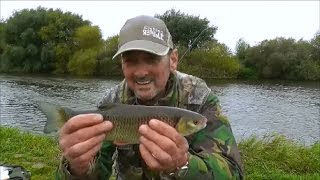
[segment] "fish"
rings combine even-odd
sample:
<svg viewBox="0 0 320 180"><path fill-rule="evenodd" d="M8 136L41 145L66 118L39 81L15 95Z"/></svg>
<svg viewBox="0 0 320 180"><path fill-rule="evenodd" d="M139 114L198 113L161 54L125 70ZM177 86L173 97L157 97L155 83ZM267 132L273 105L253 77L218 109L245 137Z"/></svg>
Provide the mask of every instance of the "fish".
<svg viewBox="0 0 320 180"><path fill-rule="evenodd" d="M76 110L50 103L42 102L38 104L39 109L44 113L47 119L44 129L44 133L50 133L56 131L63 126L65 122L72 117L80 114L93 113L97 113L102 115L104 120L112 122L113 126L112 130L108 132L105 140L115 142L119 142L127 144L138 144L140 136L138 130L141 124L147 124L152 119L157 119L168 124L173 127L183 136L187 136L195 133L206 127L207 122L207 118L199 113L177 107L163 106L154 106L134 105L120 104L114 103L106 104L98 108L90 110Z"/></svg>

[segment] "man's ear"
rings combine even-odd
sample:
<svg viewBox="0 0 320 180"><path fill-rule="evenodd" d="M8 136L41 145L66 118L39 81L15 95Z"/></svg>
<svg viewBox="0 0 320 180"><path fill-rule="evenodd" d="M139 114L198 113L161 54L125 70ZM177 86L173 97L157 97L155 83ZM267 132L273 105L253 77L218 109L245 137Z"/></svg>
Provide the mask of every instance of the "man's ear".
<svg viewBox="0 0 320 180"><path fill-rule="evenodd" d="M176 71L178 63L178 51L177 49L173 49L170 55L170 71L172 72Z"/></svg>

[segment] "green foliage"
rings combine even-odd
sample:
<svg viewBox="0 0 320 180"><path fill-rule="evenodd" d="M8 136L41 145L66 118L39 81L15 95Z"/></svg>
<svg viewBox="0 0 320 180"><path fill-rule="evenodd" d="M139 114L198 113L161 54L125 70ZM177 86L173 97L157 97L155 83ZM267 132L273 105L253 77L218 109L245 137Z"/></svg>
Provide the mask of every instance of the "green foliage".
<svg viewBox="0 0 320 180"><path fill-rule="evenodd" d="M320 29L315 35L315 37L311 40L310 45L311 43L311 56L313 61L318 62L320 61Z"/></svg>
<svg viewBox="0 0 320 180"><path fill-rule="evenodd" d="M3 71L7 70L11 72L17 72L22 71L23 68L22 67L23 61L25 57L25 50L23 47L17 46L12 46L8 45L2 59L1 60L1 71Z"/></svg>
<svg viewBox="0 0 320 180"><path fill-rule="evenodd" d="M315 80L319 79L320 75L319 67L320 63L317 58L316 60L318 51L315 39L313 44L303 40L295 41L294 39L276 38L277 39L263 41L258 45L253 47L249 47L245 52L245 58L241 61L245 67L249 68L257 72L258 77L262 78L275 79L280 79Z"/></svg>
<svg viewBox="0 0 320 180"><path fill-rule="evenodd" d="M46 17L48 21L49 22L40 28L39 34L42 40L48 42L54 42L55 44L62 43L68 43L68 45L72 45L72 38L74 35L75 31L78 27L86 25L90 25L90 21L84 21L81 16L67 12L64 13L59 9L56 10L50 9L46 11Z"/></svg>
<svg viewBox="0 0 320 180"><path fill-rule="evenodd" d="M320 142L314 144L310 147L305 147L287 139L284 136L276 135L274 136L267 136L263 139L259 139L252 137L243 141L239 143L239 148L241 151L242 156L245 166L246 175L246 179L314 179L314 177L320 178L320 169L317 167L320 167Z"/></svg>
<svg viewBox="0 0 320 180"><path fill-rule="evenodd" d="M219 43L214 39L214 35L217 29L217 27L209 25L210 22L205 18L202 19L198 16L189 15L173 9L170 9L161 15L157 14L154 16L163 20L171 33L173 41L179 48L181 58L183 58L178 67L181 71L205 78L236 78L240 68L240 65L237 59L233 57L229 48L223 44Z"/></svg>
<svg viewBox="0 0 320 180"><path fill-rule="evenodd" d="M39 36L37 34L41 27L47 23L46 20L45 16L46 10L43 8L39 7L36 9L24 9L20 11L16 11L6 22L7 26L6 31L6 41L8 44L12 44L21 46L25 46L30 43L34 44L39 45L42 43L40 40Z"/></svg>
<svg viewBox="0 0 320 180"><path fill-rule="evenodd" d="M69 60L68 65L68 69L71 74L78 75L87 76L92 75L95 73L97 62L97 56L99 52L99 51L103 46L103 42L101 38L101 34L100 29L96 26L93 27L89 26L82 26L77 29L76 30L74 38L74 42L76 45L77 51L73 54Z"/></svg>
<svg viewBox="0 0 320 180"><path fill-rule="evenodd" d="M5 31L6 42L9 46L5 49L6 61L2 61L3 67L11 67L6 69L2 68L3 71L12 72L36 72L40 71L41 67L41 63L39 61L41 49L42 42L37 33L41 27L46 23L44 16L45 16L45 9L39 8L35 10L32 9L30 10L25 9L20 11L15 12L6 22L6 33Z"/></svg>
<svg viewBox="0 0 320 180"><path fill-rule="evenodd" d="M318 62L311 60L306 60L308 61L304 61L304 63L300 64L301 65L297 67L300 77L302 77L301 79L315 80L319 80L320 78L320 62Z"/></svg>
<svg viewBox="0 0 320 180"><path fill-rule="evenodd" d="M110 76L118 76L122 75L121 63L120 56L114 59L112 59L113 55L117 52L118 48L118 40L119 36L117 35L115 36L109 37L105 42L105 47L106 47L98 56L98 62L97 71L97 75Z"/></svg>
<svg viewBox="0 0 320 180"><path fill-rule="evenodd" d="M69 59L70 58L72 54L72 50L70 49L66 43L59 43L55 46L54 51L55 49L55 58L56 56L55 63L55 69L53 73L56 74L63 74L68 72L66 64L67 66Z"/></svg>
<svg viewBox="0 0 320 180"><path fill-rule="evenodd" d="M118 48L118 43L119 35L114 35L116 36L109 37L106 39L105 44L106 48L105 53L106 56L113 57L113 55L117 52Z"/></svg>
<svg viewBox="0 0 320 180"><path fill-rule="evenodd" d="M50 73L54 71L56 73L66 73L67 71L66 67L69 59L75 51L76 47L73 38L75 31L78 27L91 24L87 21L83 21L81 16L75 15L69 12L64 13L60 10L47 9L40 7L36 9L24 9L20 11L16 11L6 22L5 33L5 42L7 45L4 50L4 55L1 61L1 70L7 72L43 72ZM16 56L15 53L19 53ZM4 68L6 67L12 67L10 68Z"/></svg>
<svg viewBox="0 0 320 180"><path fill-rule="evenodd" d="M179 70L201 77L206 78L235 78L239 72L240 66L239 62L235 57L231 56L230 51L225 45L216 43L206 49L196 49L191 52L183 58L179 65Z"/></svg>
<svg viewBox="0 0 320 180"><path fill-rule="evenodd" d="M163 20L166 24L172 36L173 43L179 46L189 47L192 45L191 49L197 48L201 48L203 44L208 41L215 41L214 37L217 27L209 25L210 21L206 18L201 18L198 16L189 15L173 9L170 9L161 15L157 14L154 16Z"/></svg>
<svg viewBox="0 0 320 180"><path fill-rule="evenodd" d="M68 64L68 68L71 74L85 76L91 75L93 74L96 67L96 63L97 63L96 59L97 55L97 50L95 49L82 49L73 54Z"/></svg>
<svg viewBox="0 0 320 180"><path fill-rule="evenodd" d="M53 74L64 74L69 72L67 66L70 58L79 48L77 47L78 43L74 40L75 33L78 28L84 26L89 26L91 22L82 20L81 16L68 12L64 13L59 9L55 10L49 9L47 15L49 23L45 26L40 29L39 34L42 40L52 45L55 52L54 55L55 59L55 63L51 63L51 59L46 60L47 64L54 65L54 69ZM52 69L49 66L48 69Z"/></svg>
<svg viewBox="0 0 320 180"><path fill-rule="evenodd" d="M1 19L0 22L0 58L3 53L6 45L5 40L6 39L5 36L6 29L6 25Z"/></svg>
<svg viewBox="0 0 320 180"><path fill-rule="evenodd" d="M237 57L241 62L245 60L246 59L246 55L247 51L250 47L250 45L243 40L245 39L240 38L237 43L236 46L236 55Z"/></svg>
<svg viewBox="0 0 320 180"><path fill-rule="evenodd" d="M40 72L46 72L44 73L52 72L54 70L55 52L54 45L50 43L48 43L44 45L41 50L40 59L42 68L41 68Z"/></svg>
<svg viewBox="0 0 320 180"><path fill-rule="evenodd" d="M87 26L82 26L76 29L74 37L74 41L78 49L99 48L97 49L102 48L103 44L101 32L98 26L91 26L85 25Z"/></svg>
<svg viewBox="0 0 320 180"><path fill-rule="evenodd" d="M241 66L240 67L238 75L238 78L241 79L257 79L256 71L253 69L247 67Z"/></svg>

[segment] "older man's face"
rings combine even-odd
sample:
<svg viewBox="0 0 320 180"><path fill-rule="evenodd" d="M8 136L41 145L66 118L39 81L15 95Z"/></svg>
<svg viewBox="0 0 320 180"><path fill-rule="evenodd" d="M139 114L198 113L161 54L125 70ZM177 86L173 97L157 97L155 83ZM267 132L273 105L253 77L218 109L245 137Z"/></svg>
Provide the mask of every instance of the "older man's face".
<svg viewBox="0 0 320 180"><path fill-rule="evenodd" d="M164 92L170 73L170 71L174 71L176 66L171 66L170 55L164 56L158 56L142 51L131 51L125 52L122 56L122 65L123 73L127 82L128 87L134 92L138 99L145 101L151 100L159 94Z"/></svg>

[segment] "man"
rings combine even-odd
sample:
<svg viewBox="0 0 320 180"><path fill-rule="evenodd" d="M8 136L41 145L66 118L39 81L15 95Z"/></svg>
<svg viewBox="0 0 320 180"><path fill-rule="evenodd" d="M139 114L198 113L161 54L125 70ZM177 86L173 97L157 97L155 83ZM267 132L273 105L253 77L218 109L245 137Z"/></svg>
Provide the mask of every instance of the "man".
<svg viewBox="0 0 320 180"><path fill-rule="evenodd" d="M139 144L131 145L121 144L121 142L109 142L103 141L112 127L111 121L104 121L100 114L84 114L73 117L63 126L60 132L60 144L63 154L63 160L59 167L57 175L58 179L106 179L111 177L118 179L208 179L242 179L243 170L239 152L228 120L221 114L218 100L212 93L203 80L177 71L178 57L177 51L173 46L171 35L163 21L154 17L140 16L127 20L119 33L119 48L114 57L121 56L122 68L125 79L116 86L108 90L98 105L99 106L109 103L137 104L146 105L174 106L198 112L206 116L208 120L206 128L186 138L182 136L172 127L153 118L147 125L141 125L139 129L140 137Z"/></svg>

